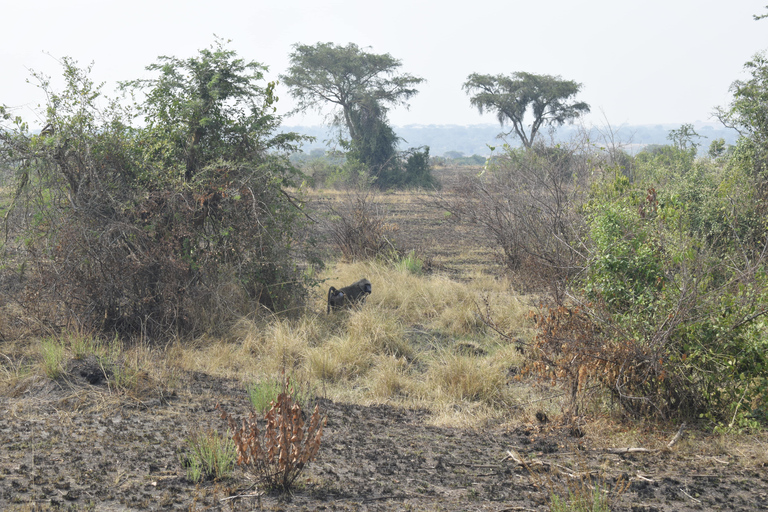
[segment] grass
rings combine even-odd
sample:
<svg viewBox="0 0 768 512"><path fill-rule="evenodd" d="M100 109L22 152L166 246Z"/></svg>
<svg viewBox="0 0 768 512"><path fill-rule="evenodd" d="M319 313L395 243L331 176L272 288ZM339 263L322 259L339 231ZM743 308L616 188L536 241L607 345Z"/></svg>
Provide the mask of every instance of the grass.
<svg viewBox="0 0 768 512"><path fill-rule="evenodd" d="M277 379L267 379L252 383L247 388L249 399L253 408L260 413L267 413L277 399L279 394L284 392L288 394L294 403L299 404L302 408L306 409L313 400L315 391L309 386L290 378L281 378Z"/></svg>
<svg viewBox="0 0 768 512"><path fill-rule="evenodd" d="M591 488L581 489L578 491L571 490L568 495L567 499L553 492L550 496L550 512L611 512L611 502L608 496L604 494L599 484Z"/></svg>
<svg viewBox="0 0 768 512"><path fill-rule="evenodd" d="M42 365L44 374L52 380L56 380L62 375L64 370L62 366L64 361L65 349L63 345L58 339L51 337L45 337L40 342L40 351L42 358Z"/></svg>
<svg viewBox="0 0 768 512"><path fill-rule="evenodd" d="M504 280L481 274L468 281L457 281L440 274L417 275L386 262L337 263L321 274L327 285L349 283L366 276L373 284L373 292L363 307L327 315L325 311L326 285L316 290L308 311L299 317L246 317L230 327L225 337L204 337L191 341L174 340L165 347L150 347L140 343L125 348L116 342L98 343L85 337L73 338L65 343L73 357L87 357L88 349L97 352L111 372L110 385L123 391L138 393L160 382L173 387L174 376L190 370L240 381L258 410L267 406L284 374L323 397L363 404L386 403L425 408L433 412L433 423L478 426L490 421L507 421L520 412L514 406L530 399L531 389L507 384L509 368L522 365L522 357L510 344L503 342L478 319L478 306L487 298L502 328L523 338L530 336L527 299L517 296ZM475 354L468 354L460 349L464 344L478 348Z"/></svg>
<svg viewBox="0 0 768 512"><path fill-rule="evenodd" d="M230 326L224 336L172 341L162 348L138 342L125 347L117 340L100 341L87 333L76 332L40 340L37 355L43 375L57 379L66 368L66 359L83 360L94 356L102 367L110 390L138 397L163 386L174 387L174 376L190 370L241 381L255 408L263 411L271 401L283 374L328 398L363 404L385 403L430 409L433 423L478 426L490 421L504 423L519 414L520 404L531 399L531 391L508 383L508 369L522 365L522 356L480 321L479 312L489 307L501 329L527 339L531 333L527 317L530 301L516 294L507 281L480 273L462 282L440 273L417 274L397 263L371 261L335 264L319 276L327 283L315 291L308 310L300 316L247 317ZM373 284L373 292L362 307L327 315L325 311L326 285L347 284L366 276ZM2 377L9 381L20 373L4 363ZM472 347L474 351L468 354L462 347Z"/></svg>
<svg viewBox="0 0 768 512"><path fill-rule="evenodd" d="M266 413L270 408L272 403L277 397L283 387L279 381L273 380L266 380L264 381L256 382L247 387L249 399L253 408L260 413Z"/></svg>
<svg viewBox="0 0 768 512"><path fill-rule="evenodd" d="M498 422L513 416L512 405L531 399L531 390L507 384L509 368L522 364L521 356L482 323L478 313L488 305L501 330L529 340L532 331L526 316L532 301L515 293L507 280L484 272L486 268L477 266L458 275L451 272L424 273L420 255L428 253L432 262L454 261L457 252L473 261L490 261L487 252L478 251L476 242L468 238L453 239L425 232L419 242L428 245L429 251L415 245L398 262L337 262L318 276L325 283L312 294L307 312L297 317L246 317L214 337L204 336L195 340L172 340L164 347L146 347L139 343L128 348L91 339L87 334L73 333L63 345L75 360L96 352L110 372L110 385L118 389L140 391L155 382L173 382L173 376L190 370L242 381L243 388L254 393L253 400L262 407L274 390L266 383L278 381L284 373L297 382L303 382L325 397L363 404L388 403L427 408L432 411L434 423L481 424L491 419ZM421 195L400 192L385 195L394 222L435 226L443 234L442 213L421 207L426 199ZM364 277L373 282L373 292L363 307L330 315L325 314L326 287L348 284ZM478 347L474 355L459 351L459 345ZM325 190L324 195L332 196L337 193ZM407 238L405 228L399 233Z"/></svg>
<svg viewBox="0 0 768 512"><path fill-rule="evenodd" d="M398 271L405 272L409 272L416 275L421 275L423 270L424 261L415 255L415 250L410 250L408 254L398 259L395 263L395 267Z"/></svg>
<svg viewBox="0 0 768 512"><path fill-rule="evenodd" d="M486 296L503 323L500 327L524 337L530 333L527 318L528 306L503 281L481 276L475 280L461 283L440 275L415 275L406 269L384 263L367 262L335 265L324 276L332 285L351 282L365 276L374 283L373 293L362 308L326 315L323 290L316 295L313 311L297 319L272 318L266 323L244 320L234 328L236 343L200 344L198 356L186 358L200 361L208 372L233 377L232 366L262 380L277 377L283 368L297 378L308 382L323 395L333 399L364 403L393 403L430 408L439 423L452 422L449 411L456 411L462 424L471 423L471 415L477 415L478 424L493 418L509 417L516 398L507 383L508 368L521 364L521 356L511 345L504 343L478 319L478 307ZM467 343L468 338L478 349L476 356L458 352L457 346ZM217 358L226 359L230 364L216 362Z"/></svg>
<svg viewBox="0 0 768 512"><path fill-rule="evenodd" d="M186 467L187 478L193 482L200 482L206 480L222 480L232 475L237 457L234 441L230 435L222 436L214 430L194 433L187 441L187 453L182 459L182 466Z"/></svg>

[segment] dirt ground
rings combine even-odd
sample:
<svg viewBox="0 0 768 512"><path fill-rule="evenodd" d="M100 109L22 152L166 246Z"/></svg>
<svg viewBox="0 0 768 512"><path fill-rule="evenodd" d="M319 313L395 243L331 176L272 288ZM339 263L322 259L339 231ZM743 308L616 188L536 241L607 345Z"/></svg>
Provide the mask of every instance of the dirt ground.
<svg viewBox="0 0 768 512"><path fill-rule="evenodd" d="M246 414L248 399L241 383L194 373L181 375L176 392L163 391L159 385L138 399L112 394L104 381L89 384L89 373L75 367L56 382L40 377L27 379L0 397L0 509L5 510L332 510L482 510L503 511L546 510L550 492L566 493L568 483L578 489L588 481L596 482L612 499L612 510L642 511L737 510L750 511L768 509L768 476L764 457L752 463L733 454L720 454L711 450L705 437L700 448L684 443L670 451L613 455L589 431L560 428L531 421L511 427L468 430L427 426L425 412L382 406L367 407L319 400L328 420L317 461L308 466L291 494L258 494L251 481L239 468L231 480L195 484L188 481L181 460L189 433L214 427L222 433L226 427L215 409L217 403L236 415ZM530 465L526 468L507 455L509 451ZM766 438L755 440L754 448L766 447ZM620 495L617 486L627 488Z"/></svg>
<svg viewBox="0 0 768 512"><path fill-rule="evenodd" d="M640 512L704 510L749 511L768 509L768 436L742 438L723 448L719 439L694 430L671 450L663 450L676 428L645 437L646 447L656 451L624 454L608 453L613 442L588 424L577 430L526 418L508 426L475 430L429 426L427 412L380 405L370 407L318 400L328 419L317 460L306 468L291 494L259 494L248 475L237 469L230 480L197 484L188 481L181 461L191 434L212 428L225 433L226 425L215 408L217 404L237 416L245 415L250 405L242 383L198 373L180 373L172 386L148 380L143 389L132 395L112 392L95 367L71 362L67 372L55 382L38 374L21 379L11 388L0 390L0 510L317 510L512 511L547 510L551 492L567 495L569 486L577 490L595 483L610 497L612 510ZM442 211L409 202L403 194L384 195L405 249L416 248L444 271L459 274L493 257L491 249L478 247L480 233L445 222ZM1 352L0 365L17 365L13 355Z"/></svg>

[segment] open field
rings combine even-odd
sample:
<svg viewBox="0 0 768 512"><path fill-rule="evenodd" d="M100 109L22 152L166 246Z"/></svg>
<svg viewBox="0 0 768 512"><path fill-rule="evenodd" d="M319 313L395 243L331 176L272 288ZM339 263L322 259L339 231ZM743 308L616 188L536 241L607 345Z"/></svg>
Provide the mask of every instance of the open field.
<svg viewBox="0 0 768 512"><path fill-rule="evenodd" d="M577 427L560 425L560 390L515 378L526 361L515 346L500 339L477 318L477 309L486 303L502 329L525 342L533 336L526 316L536 298L517 295L495 265L493 253L479 232L452 224L420 194L397 192L377 197L395 230L394 243L423 257L431 270L419 276L386 263L339 262L326 270L327 285L346 284L364 276L373 282L373 293L361 309L325 316L325 289L316 289L309 312L300 319L246 318L218 338L123 348L110 343L88 346L86 334L62 339L61 361L47 364L40 340L3 340L0 345L0 510L475 510L506 511L549 510L550 495L591 494L594 483L607 498L608 511L751 510L768 509L768 435L717 437L692 427L671 449L665 449L680 425L627 424L598 411ZM231 478L195 484L189 480L183 463L191 435L212 429L227 432L216 404L240 417L249 411L248 385L279 376L283 371L310 388L328 419L317 460L307 467L290 494L258 493L250 476L236 468ZM339 200L341 192L322 192L315 202ZM610 448L641 447L651 451L611 454ZM458 170L442 172L448 189Z"/></svg>

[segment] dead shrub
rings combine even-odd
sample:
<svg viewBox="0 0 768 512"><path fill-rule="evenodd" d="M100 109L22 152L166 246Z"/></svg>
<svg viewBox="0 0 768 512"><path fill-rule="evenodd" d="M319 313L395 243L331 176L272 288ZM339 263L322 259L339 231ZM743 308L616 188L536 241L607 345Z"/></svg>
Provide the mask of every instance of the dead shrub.
<svg viewBox="0 0 768 512"><path fill-rule="evenodd" d="M322 416L316 404L307 424L304 420L304 414L300 405L294 401L288 389L289 384L286 379L283 392L279 393L271 408L264 416L265 425L263 431L259 429L259 415L253 410L247 418L238 421L219 406L222 419L226 420L232 433L237 453L237 463L258 478L262 484L271 489L289 490L308 463L314 460L319 450L326 418Z"/></svg>
<svg viewBox="0 0 768 512"><path fill-rule="evenodd" d="M535 375L554 384L564 384L568 398L565 412L565 420L578 416L580 412L580 405L584 397L583 391L589 388L590 383L608 378L614 368L613 361L616 355L613 347L602 340L599 330L590 317L577 307L542 306L537 313L531 313L537 332L532 348L533 353L521 375Z"/></svg>
<svg viewBox="0 0 768 512"><path fill-rule="evenodd" d="M335 204L330 207L330 218L327 222L327 229L335 246L344 259L348 261L370 259L395 249L391 239L392 235L397 231L397 227L385 221L385 215L384 206L377 201L375 193L369 190L359 190L348 192L340 203Z"/></svg>
<svg viewBox="0 0 768 512"><path fill-rule="evenodd" d="M567 397L564 420L568 421L580 415L592 392L607 391L629 417L667 420L675 416L694 417L707 406L703 391L704 384L691 379L685 356L676 356L676 340L671 336L680 320L672 314L665 330L659 330L646 338L633 336L609 323L599 322L595 311L587 305L575 306L553 305L542 307L533 317L537 332L533 346L533 355L523 372L565 386ZM684 319L689 312L679 312L675 313Z"/></svg>
<svg viewBox="0 0 768 512"><path fill-rule="evenodd" d="M582 257L577 248L583 229L583 219L577 208L583 203L588 173L589 159L580 153L581 146L537 146L529 150L515 149L505 146L504 153L494 158L489 166L477 176L464 178L452 193L437 197L437 205L449 213L451 219L478 227L492 239L500 251L503 264L514 278L518 287L531 292L551 287L558 297L562 289L562 284L582 266Z"/></svg>

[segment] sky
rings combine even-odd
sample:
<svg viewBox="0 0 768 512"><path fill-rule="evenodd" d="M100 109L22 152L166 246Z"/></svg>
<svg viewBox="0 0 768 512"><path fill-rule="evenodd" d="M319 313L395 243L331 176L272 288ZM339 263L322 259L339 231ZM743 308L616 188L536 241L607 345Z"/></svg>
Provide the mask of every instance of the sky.
<svg viewBox="0 0 768 512"><path fill-rule="evenodd" d="M35 109L46 100L39 89L27 81L32 69L56 78L62 69L57 59L71 56L83 66L94 62L92 77L110 96L117 81L153 77L145 68L163 54L187 59L213 43L215 35L232 41L228 46L242 57L268 65L267 80L275 80L287 69L292 45L332 42L340 46L352 42L374 53L388 53L403 63L400 70L426 79L407 109L399 106L388 113L392 125L468 125L497 123L495 116L472 108L462 85L470 74L510 74L517 71L554 75L583 84L577 99L590 103L593 111L584 118L587 125L606 126L714 122L712 111L730 101L729 87L734 80L746 77L743 65L757 52L768 49L768 19L754 22L753 15L767 13L766 0L646 0L638 3L619 0L489 0L428 2L419 0L393 0L374 2L359 0L184 0L134 0L128 3L105 0L39 0L30 2L4 1L0 45L0 101L34 126L38 124ZM326 116L315 113L285 117L284 125L321 125ZM286 88L278 87L278 113L286 115L295 107Z"/></svg>

